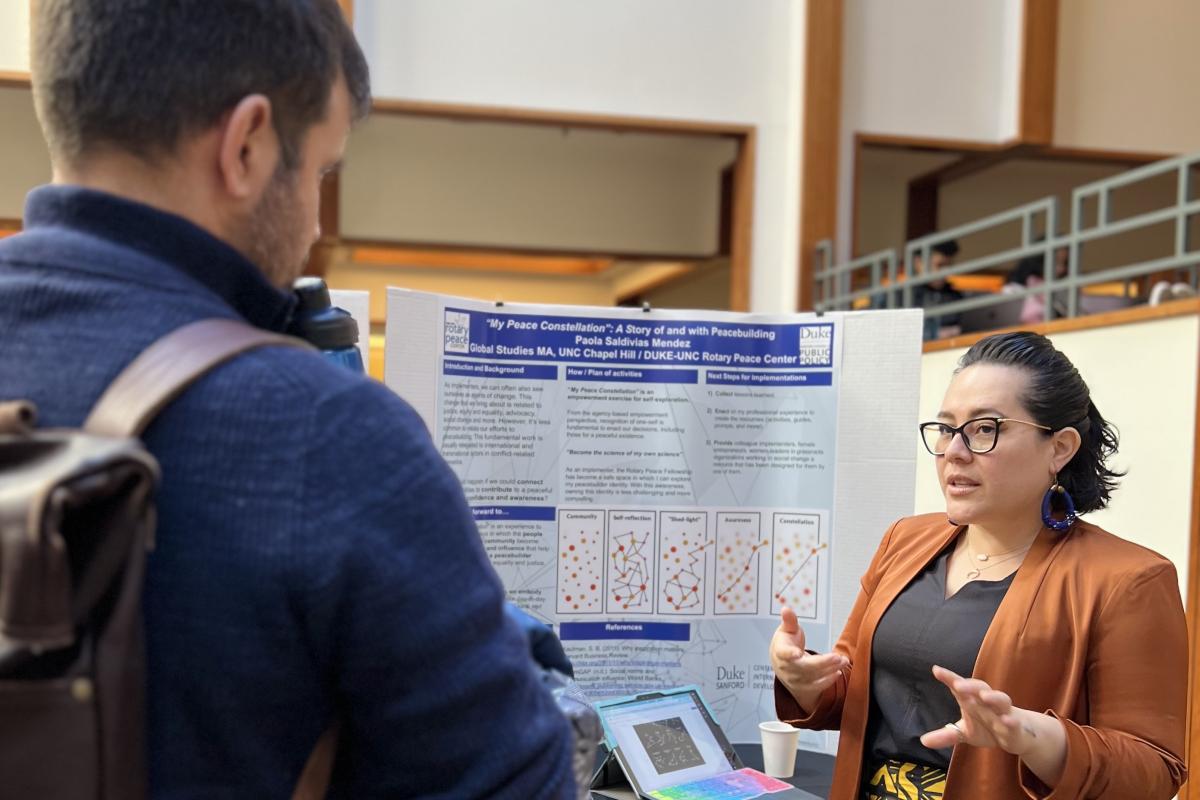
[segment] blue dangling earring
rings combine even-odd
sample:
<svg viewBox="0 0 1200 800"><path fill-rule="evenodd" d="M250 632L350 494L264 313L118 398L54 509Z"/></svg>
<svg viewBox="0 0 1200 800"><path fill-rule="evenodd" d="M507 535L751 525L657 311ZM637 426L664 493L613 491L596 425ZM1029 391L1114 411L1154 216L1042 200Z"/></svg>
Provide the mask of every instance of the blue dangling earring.
<svg viewBox="0 0 1200 800"><path fill-rule="evenodd" d="M1042 520L1046 526L1056 531L1063 532L1069 530L1077 519L1077 513L1071 496L1059 482L1056 474L1055 482L1046 492L1043 498L1041 512ZM1065 511L1063 519L1057 521L1052 515L1052 499L1056 494L1060 495L1065 505Z"/></svg>

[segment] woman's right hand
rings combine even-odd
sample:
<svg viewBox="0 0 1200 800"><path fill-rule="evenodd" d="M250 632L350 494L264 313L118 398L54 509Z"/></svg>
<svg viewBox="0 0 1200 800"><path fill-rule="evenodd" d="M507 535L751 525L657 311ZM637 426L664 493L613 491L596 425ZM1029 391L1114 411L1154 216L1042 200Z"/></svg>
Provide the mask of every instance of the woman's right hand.
<svg viewBox="0 0 1200 800"><path fill-rule="evenodd" d="M781 611L781 622L770 643L769 653L771 665L776 675L805 711L811 712L825 689L833 684L843 668L849 666L849 660L840 654L832 653L816 655L805 652L805 635L794 612L785 606Z"/></svg>

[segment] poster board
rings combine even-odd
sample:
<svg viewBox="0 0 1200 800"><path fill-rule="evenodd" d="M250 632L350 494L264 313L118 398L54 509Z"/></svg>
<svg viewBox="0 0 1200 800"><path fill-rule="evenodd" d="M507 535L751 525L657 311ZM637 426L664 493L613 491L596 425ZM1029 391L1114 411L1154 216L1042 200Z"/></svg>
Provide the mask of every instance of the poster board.
<svg viewBox="0 0 1200 800"><path fill-rule="evenodd" d="M914 436L920 368L920 311L771 315L486 303L389 288L385 381L420 413L466 491L490 557L512 601L556 626L584 690L597 699L690 683L701 685L733 742L758 741L757 722L775 717L767 647L783 603L798 611L813 649L830 649L859 591L857 583L888 523L912 511ZM836 737L824 732L804 732L802 747L831 753Z"/></svg>

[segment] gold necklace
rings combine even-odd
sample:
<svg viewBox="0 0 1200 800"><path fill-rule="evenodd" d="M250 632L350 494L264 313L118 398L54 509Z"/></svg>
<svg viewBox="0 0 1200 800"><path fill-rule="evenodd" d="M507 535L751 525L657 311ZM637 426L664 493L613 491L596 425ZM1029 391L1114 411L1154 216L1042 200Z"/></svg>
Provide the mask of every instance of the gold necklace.
<svg viewBox="0 0 1200 800"><path fill-rule="evenodd" d="M1026 545L1005 552L989 554L985 553L974 554L964 533L964 545L970 559L968 563L983 562L990 562L982 566L977 565L966 572L967 581L973 580L981 576L982 572L1023 555L1030 550L1037 537Z"/></svg>
<svg viewBox="0 0 1200 800"><path fill-rule="evenodd" d="M966 573L966 579L969 581L980 577L982 572L1023 555L1032 547L1032 544L1019 551L1009 551L1011 554L999 559L993 561L983 566L978 566L971 569ZM970 552L968 547L968 554Z"/></svg>
<svg viewBox="0 0 1200 800"><path fill-rule="evenodd" d="M1009 555L1023 549L1028 549L1030 545L1022 546L1006 552L989 554L985 553L975 554L967 543L966 548L973 560L977 560L982 562L986 562L995 557L1001 557Z"/></svg>

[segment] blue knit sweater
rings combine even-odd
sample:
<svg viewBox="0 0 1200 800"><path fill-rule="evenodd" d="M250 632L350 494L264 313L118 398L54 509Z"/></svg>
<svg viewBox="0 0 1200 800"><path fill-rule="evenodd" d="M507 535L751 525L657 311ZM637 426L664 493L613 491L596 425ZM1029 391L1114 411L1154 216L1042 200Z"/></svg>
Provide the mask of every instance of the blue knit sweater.
<svg viewBox="0 0 1200 800"><path fill-rule="evenodd" d="M559 798L571 796L568 728L533 671L524 638L502 611L503 590L489 564L460 487L413 410L386 388L304 351L269 347L242 356L206 377L160 415L144 439L162 466L157 547L150 556L144 597L149 665L148 727L153 798L287 798L316 739L335 716L343 722L332 797ZM47 426L79 426L97 397L123 366L159 336L192 320L239 316L262 328L281 330L292 303L232 248L179 217L75 186L36 189L28 199L25 232L0 243L0 398L30 398Z"/></svg>

